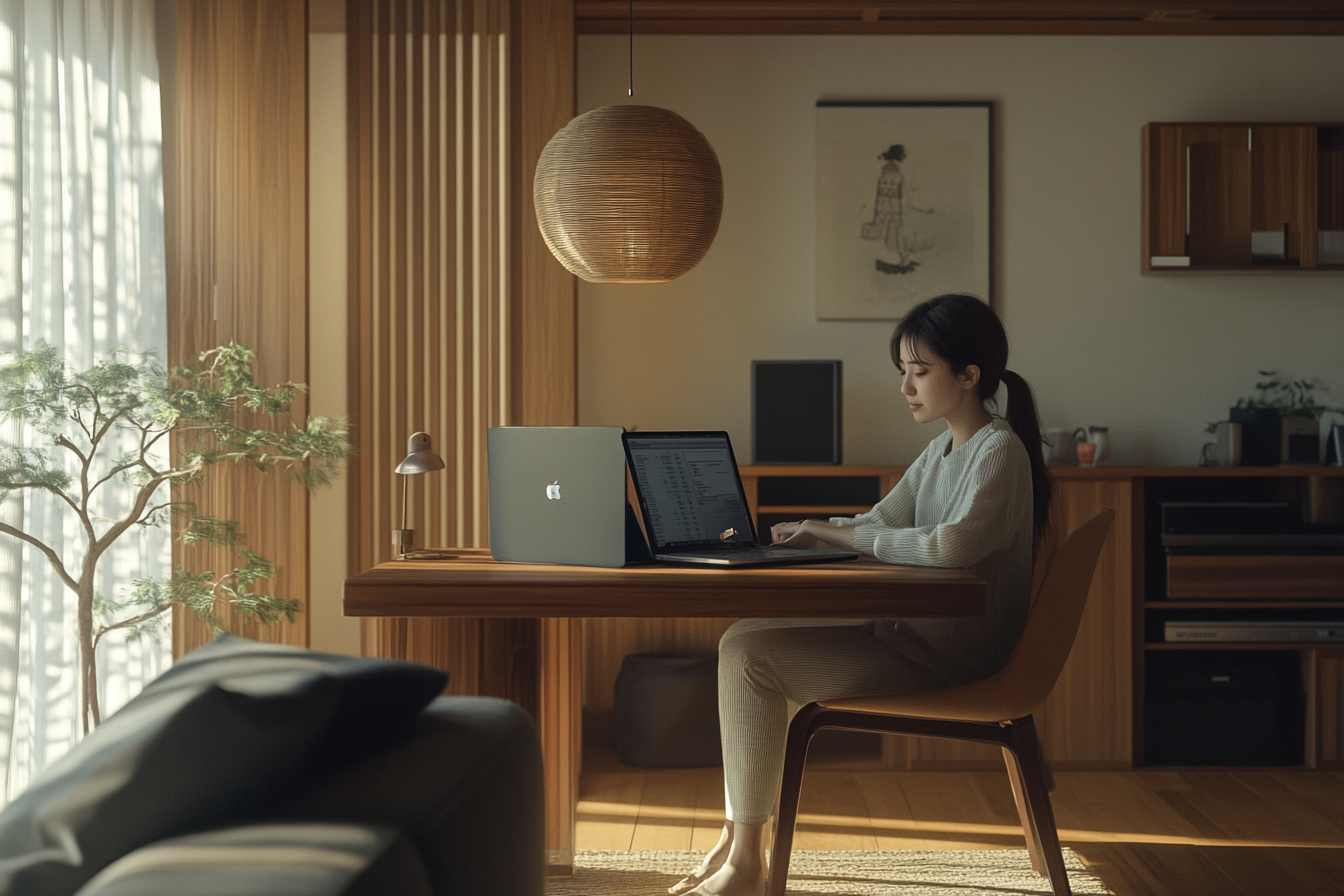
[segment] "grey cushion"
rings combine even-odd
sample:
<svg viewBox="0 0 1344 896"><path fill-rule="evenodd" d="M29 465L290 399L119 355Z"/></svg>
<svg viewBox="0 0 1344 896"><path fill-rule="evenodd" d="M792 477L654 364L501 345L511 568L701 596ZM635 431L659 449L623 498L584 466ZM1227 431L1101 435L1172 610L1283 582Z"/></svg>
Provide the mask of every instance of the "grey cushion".
<svg viewBox="0 0 1344 896"><path fill-rule="evenodd" d="M160 841L133 852L110 865L78 891L77 896L310 896L433 896L415 849L392 826L325 823L291 823L238 826Z"/></svg>
<svg viewBox="0 0 1344 896"><path fill-rule="evenodd" d="M418 847L435 893L480 896L543 896L545 868L545 806L540 740L530 716L514 703L490 697L440 697L434 701L392 742L373 755L344 764L314 778L276 810L275 818L342 820L394 824Z"/></svg>
<svg viewBox="0 0 1344 896"><path fill-rule="evenodd" d="M343 657L223 636L179 661L53 765L0 814L0 895L5 896L68 896L108 864L142 845L259 811L267 806L323 739L365 745L396 736L401 727L442 690L448 674L430 667L392 661Z"/></svg>

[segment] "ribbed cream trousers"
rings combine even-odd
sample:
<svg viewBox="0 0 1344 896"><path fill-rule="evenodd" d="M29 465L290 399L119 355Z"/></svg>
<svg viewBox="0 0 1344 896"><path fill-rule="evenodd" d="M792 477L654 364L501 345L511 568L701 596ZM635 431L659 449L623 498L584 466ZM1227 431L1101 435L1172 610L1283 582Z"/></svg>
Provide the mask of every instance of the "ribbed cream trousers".
<svg viewBox="0 0 1344 896"><path fill-rule="evenodd" d="M780 782L791 702L800 705L821 699L918 691L947 686L948 682L893 649L893 620L745 619L732 624L720 640L718 673L720 722L724 764L727 818L747 825L765 824L773 810Z"/></svg>

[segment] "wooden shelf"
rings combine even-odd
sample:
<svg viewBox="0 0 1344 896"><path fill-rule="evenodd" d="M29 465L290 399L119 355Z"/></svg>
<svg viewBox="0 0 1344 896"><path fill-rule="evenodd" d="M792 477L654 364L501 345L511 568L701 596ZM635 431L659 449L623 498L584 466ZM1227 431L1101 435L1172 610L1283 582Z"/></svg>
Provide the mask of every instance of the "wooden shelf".
<svg viewBox="0 0 1344 896"><path fill-rule="evenodd" d="M1333 649L1344 652L1344 642L1312 642L1294 641L1284 642L1146 642L1143 649L1150 651L1187 651L1218 650L1251 651L1268 650L1280 651L1289 650L1308 650Z"/></svg>
<svg viewBox="0 0 1344 896"><path fill-rule="evenodd" d="M1286 3L1281 0L1243 0L1166 8L1138 0L940 0L936 3L914 3L907 0L865 0L858 2L827 0L643 0L634 6L635 30L640 34L812 34L1141 35L1311 35L1344 33L1344 15L1336 4L1315 0ZM577 34L627 34L627 4L613 0L577 0L574 5Z"/></svg>
<svg viewBox="0 0 1344 896"><path fill-rule="evenodd" d="M1099 467L1049 466L1050 475L1057 480L1119 480L1185 478L1205 479L1238 478L1263 478L1344 477L1344 466L1317 464L1285 464L1272 466L1201 467L1185 466L1111 466Z"/></svg>
<svg viewBox="0 0 1344 896"><path fill-rule="evenodd" d="M1177 599L1208 600L1243 598L1250 600L1328 600L1344 593L1344 556L1336 554L1272 555L1174 554L1166 556L1167 594Z"/></svg>
<svg viewBox="0 0 1344 896"><path fill-rule="evenodd" d="M1344 600L1327 599L1319 600L1251 600L1231 598L1227 599L1197 600L1156 600L1144 601L1142 606L1146 609L1195 609L1199 610L1212 609L1256 610L1261 609L1279 610L1288 609L1344 609Z"/></svg>

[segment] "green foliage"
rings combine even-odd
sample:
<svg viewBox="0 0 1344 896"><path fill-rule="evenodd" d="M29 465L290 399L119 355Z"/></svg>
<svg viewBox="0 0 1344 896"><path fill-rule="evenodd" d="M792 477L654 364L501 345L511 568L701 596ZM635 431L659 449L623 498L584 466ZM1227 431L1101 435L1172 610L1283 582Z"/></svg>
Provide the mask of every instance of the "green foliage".
<svg viewBox="0 0 1344 896"><path fill-rule="evenodd" d="M1326 387L1317 378L1292 380L1281 378L1276 370L1259 370L1258 374L1261 378L1255 385L1256 395L1239 398L1233 408L1271 408L1279 410L1281 415L1309 417L1317 421L1326 413L1344 414L1344 408L1317 403L1315 395L1317 389L1325 391ZM1216 423L1208 423L1206 432L1212 433L1216 431Z"/></svg>
<svg viewBox="0 0 1344 896"><path fill-rule="evenodd" d="M120 611L133 610L146 620L158 616L176 604L184 606L216 631L222 631L224 626L217 614L219 603L224 602L242 615L253 618L266 625L284 619L293 623L299 610L298 601L271 596L255 589L258 583L275 578L273 567L267 559L249 550L242 550L239 555L244 564L221 577L210 571L194 573L180 567L174 570L169 581L163 582L147 579L136 579L130 599L117 604L104 604L110 609Z"/></svg>
<svg viewBox="0 0 1344 896"><path fill-rule="evenodd" d="M246 549L237 522L201 515L193 504L173 499L169 487L200 481L211 466L227 461L246 464L264 473L283 468L309 490L328 483L353 452L344 419L313 417L296 426L289 419L292 403L304 387L289 382L263 388L254 379L255 355L247 346L233 343L203 353L196 364L167 373L151 354L136 358L118 351L82 371L71 370L52 345L40 342L26 352L0 357L0 420L23 420L52 440L52 449L0 445L0 502L19 490L32 489L54 494L77 517L87 541L85 561L66 567L62 556L34 536L1 522L0 533L23 540L43 551L62 579L101 620L96 632L81 630L81 657L108 631L154 625L173 604L188 608L216 629L222 625L215 612L223 603L264 623L294 618L299 604L258 590L274 573L268 560ZM95 600L92 579L99 557L131 527L164 526L178 518L178 539L184 544L234 548L239 566L226 573L174 571L167 582L137 580L124 600ZM98 491L114 479L128 483L134 495L131 510L119 520L100 520L95 510ZM179 435L172 457L167 439L171 432Z"/></svg>
<svg viewBox="0 0 1344 896"><path fill-rule="evenodd" d="M224 460L246 462L264 473L279 466L289 469L300 483L310 489L326 484L352 452L344 419L309 418L303 427L251 426L257 416L272 419L287 415L300 387L290 383L264 388L256 384L252 371L255 355L247 346L232 343L201 354L201 366L174 370L174 386L167 394L167 405L179 430L185 432L191 445L178 467L192 471L184 476L188 480L201 476L205 468Z"/></svg>
<svg viewBox="0 0 1344 896"><path fill-rule="evenodd" d="M0 501L4 500L14 490L25 488L41 489L56 494L63 494L70 484L72 478L65 470L54 467L49 456L44 452L33 450L26 452L8 446L0 448Z"/></svg>
<svg viewBox="0 0 1344 896"><path fill-rule="evenodd" d="M1305 379L1289 380L1280 378L1277 371L1262 371L1257 372L1262 379L1255 384L1257 395L1238 399L1235 407L1266 408L1278 408L1283 415L1308 416L1317 421L1324 413L1331 412L1344 414L1344 409L1316 403L1314 390L1326 388L1318 379Z"/></svg>

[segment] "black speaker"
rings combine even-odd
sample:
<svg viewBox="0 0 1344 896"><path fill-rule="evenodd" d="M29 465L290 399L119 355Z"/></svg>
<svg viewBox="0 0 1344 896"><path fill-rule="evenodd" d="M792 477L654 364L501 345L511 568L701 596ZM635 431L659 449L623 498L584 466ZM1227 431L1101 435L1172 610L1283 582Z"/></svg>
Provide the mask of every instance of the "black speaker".
<svg viewBox="0 0 1344 896"><path fill-rule="evenodd" d="M752 455L754 464L841 464L841 361L761 361L752 361Z"/></svg>

